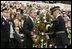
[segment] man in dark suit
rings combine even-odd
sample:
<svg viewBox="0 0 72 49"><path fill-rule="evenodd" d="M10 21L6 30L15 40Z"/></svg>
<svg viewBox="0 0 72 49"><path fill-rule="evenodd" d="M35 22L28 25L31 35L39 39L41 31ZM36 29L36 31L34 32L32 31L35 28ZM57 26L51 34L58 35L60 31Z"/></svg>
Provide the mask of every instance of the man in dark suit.
<svg viewBox="0 0 72 49"><path fill-rule="evenodd" d="M51 11L52 16L53 15L55 19L52 23L53 23L53 25L50 29L50 30L55 32L56 36L56 44L55 42L56 46L55 44L56 48L65 48L65 46L67 43L66 31L65 22L62 16L60 16L60 11L59 6L56 7L54 7L50 9Z"/></svg>
<svg viewBox="0 0 72 49"><path fill-rule="evenodd" d="M9 15L7 11L7 10L4 9L2 12L3 12L3 16L1 18L1 48L8 48L9 47L9 43L10 33L10 26L8 21Z"/></svg>
<svg viewBox="0 0 72 49"><path fill-rule="evenodd" d="M29 11L29 15L24 22L23 27L24 40L24 47L27 48L32 48L33 46L33 42L31 36L32 36L32 32L31 32L33 29L33 25L34 19L36 15L36 13L35 9L30 9Z"/></svg>

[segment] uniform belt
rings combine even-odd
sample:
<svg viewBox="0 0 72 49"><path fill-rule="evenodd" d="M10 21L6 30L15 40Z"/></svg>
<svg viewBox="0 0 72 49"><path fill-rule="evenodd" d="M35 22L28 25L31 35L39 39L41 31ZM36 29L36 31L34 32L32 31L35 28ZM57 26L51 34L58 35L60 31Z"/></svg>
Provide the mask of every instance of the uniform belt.
<svg viewBox="0 0 72 49"><path fill-rule="evenodd" d="M57 32L56 33L56 34L65 33L65 31L59 31Z"/></svg>

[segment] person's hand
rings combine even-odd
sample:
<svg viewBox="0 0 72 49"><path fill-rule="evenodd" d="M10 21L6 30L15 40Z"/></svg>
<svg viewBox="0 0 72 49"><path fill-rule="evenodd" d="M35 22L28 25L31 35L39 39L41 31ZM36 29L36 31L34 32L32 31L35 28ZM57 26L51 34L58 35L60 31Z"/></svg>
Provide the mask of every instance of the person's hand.
<svg viewBox="0 0 72 49"><path fill-rule="evenodd" d="M22 38L24 37L24 34L19 34L21 39Z"/></svg>

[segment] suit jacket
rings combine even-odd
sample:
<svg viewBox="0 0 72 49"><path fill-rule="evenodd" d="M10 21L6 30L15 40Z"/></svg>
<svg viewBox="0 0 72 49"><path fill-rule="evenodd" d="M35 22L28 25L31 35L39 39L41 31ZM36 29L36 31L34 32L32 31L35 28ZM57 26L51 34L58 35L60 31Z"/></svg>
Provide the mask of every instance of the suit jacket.
<svg viewBox="0 0 72 49"><path fill-rule="evenodd" d="M33 46L33 41L31 37L31 32L33 29L33 23L31 19L30 18L29 16L28 18L25 19L27 20L25 20L23 25L22 32L24 35L24 47L28 48L32 48Z"/></svg>
<svg viewBox="0 0 72 49"><path fill-rule="evenodd" d="M28 18L26 18L25 22L24 20L23 29L23 34L26 35L24 36L29 38L31 36L30 33L32 31L33 27L33 23L31 19L30 18L29 16Z"/></svg>
<svg viewBox="0 0 72 49"><path fill-rule="evenodd" d="M1 42L7 42L10 37L10 26L8 22L2 17L1 20Z"/></svg>

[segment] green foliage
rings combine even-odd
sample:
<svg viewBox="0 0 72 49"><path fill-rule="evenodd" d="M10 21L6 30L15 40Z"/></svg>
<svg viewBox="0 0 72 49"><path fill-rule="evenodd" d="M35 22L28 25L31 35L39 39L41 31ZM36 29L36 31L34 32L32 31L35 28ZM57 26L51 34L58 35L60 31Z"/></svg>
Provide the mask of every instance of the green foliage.
<svg viewBox="0 0 72 49"><path fill-rule="evenodd" d="M72 44L71 43L71 29L69 27L67 31L68 35L68 45Z"/></svg>

